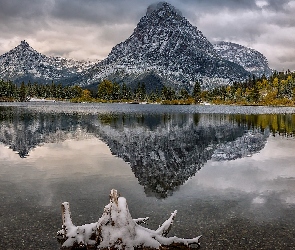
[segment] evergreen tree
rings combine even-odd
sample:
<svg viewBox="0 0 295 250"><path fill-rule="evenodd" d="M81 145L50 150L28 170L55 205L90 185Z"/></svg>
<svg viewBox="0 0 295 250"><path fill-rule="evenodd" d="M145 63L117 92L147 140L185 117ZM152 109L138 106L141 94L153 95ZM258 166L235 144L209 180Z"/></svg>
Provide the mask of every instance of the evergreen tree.
<svg viewBox="0 0 295 250"><path fill-rule="evenodd" d="M132 97L131 91L129 87L127 87L125 83L123 83L121 91L121 98L126 100L130 100Z"/></svg>
<svg viewBox="0 0 295 250"><path fill-rule="evenodd" d="M187 99L189 98L189 94L187 90L185 89L181 89L180 92L180 99L188 100Z"/></svg>
<svg viewBox="0 0 295 250"><path fill-rule="evenodd" d="M113 83L112 98L113 100L117 100L121 99L121 93L119 84L115 83Z"/></svg>
<svg viewBox="0 0 295 250"><path fill-rule="evenodd" d="M24 82L22 82L19 89L18 94L18 98L20 102L24 102L27 101L27 89Z"/></svg>
<svg viewBox="0 0 295 250"><path fill-rule="evenodd" d="M161 93L161 96L163 100L170 100L168 101L176 99L176 94L175 90L170 87L163 86Z"/></svg>
<svg viewBox="0 0 295 250"><path fill-rule="evenodd" d="M260 95L259 88L257 82L255 82L253 87L251 95L252 99L252 100L254 103L258 103L259 99L260 99Z"/></svg>
<svg viewBox="0 0 295 250"><path fill-rule="evenodd" d="M98 98L105 100L112 100L113 98L113 83L111 81L107 80L103 80L98 86L98 90L97 94Z"/></svg>
<svg viewBox="0 0 295 250"><path fill-rule="evenodd" d="M197 104L198 103L201 101L201 86L199 82L200 81L196 81L194 86L192 96Z"/></svg>
<svg viewBox="0 0 295 250"><path fill-rule="evenodd" d="M145 100L146 94L146 88L144 83L140 84L142 83L138 83L138 84L134 92L136 100L141 101Z"/></svg>

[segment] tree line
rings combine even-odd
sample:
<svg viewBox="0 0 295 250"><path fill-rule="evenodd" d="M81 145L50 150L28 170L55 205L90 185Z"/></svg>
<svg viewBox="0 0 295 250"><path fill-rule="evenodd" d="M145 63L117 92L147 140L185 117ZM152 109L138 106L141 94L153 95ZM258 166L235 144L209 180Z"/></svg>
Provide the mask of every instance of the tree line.
<svg viewBox="0 0 295 250"><path fill-rule="evenodd" d="M295 72L288 71L284 72L276 72L268 78L264 76L259 77L251 76L246 82L234 82L233 84L220 86L209 90L202 90L200 82L196 81L191 90L185 89L176 90L171 87L167 86L148 92L144 83L138 83L136 87L132 88L123 83L121 85L106 79L99 83L96 91L86 89L79 86L63 86L53 82L50 84L26 83L22 82L19 86L10 81L0 80L0 101L27 101L31 98L36 98L62 100L67 100L73 102L144 102L168 104L196 104L202 102L207 102L215 104L259 105L274 105L295 106Z"/></svg>
<svg viewBox="0 0 295 250"><path fill-rule="evenodd" d="M49 99L62 100L69 100L80 97L83 91L81 87L77 86L63 86L60 84L56 84L53 82L50 84L41 84L28 82L26 85L23 81L19 86L11 81L0 80L0 101L18 101L22 102L27 101L31 98Z"/></svg>
<svg viewBox="0 0 295 250"><path fill-rule="evenodd" d="M163 86L160 90L156 89L148 93L146 87L144 83L138 83L135 88L128 87L124 82L121 86L108 80L103 80L98 86L97 99L101 101L120 101L151 102L158 102L170 104L178 103L188 104L197 103L201 101L201 86L199 82L196 82L191 93L184 88L179 91L177 91L171 87Z"/></svg>
<svg viewBox="0 0 295 250"><path fill-rule="evenodd" d="M63 100L67 100L73 102L160 102L170 104L182 103L187 104L198 103L201 99L201 87L199 82L196 82L191 94L185 89L177 91L170 87L165 86L161 89L148 93L144 83L138 83L136 87L132 89L124 83L120 85L109 80L103 80L98 86L97 92L86 89L79 86L63 86L60 84L56 84L53 82L50 84L26 83L22 82L19 86L15 84L11 81L0 80L0 101L28 101L32 98Z"/></svg>
<svg viewBox="0 0 295 250"><path fill-rule="evenodd" d="M217 104L226 104L249 105L272 105L276 106L278 105L291 106L295 106L295 72L290 72L289 70L285 72L275 72L272 76L268 78L264 76L264 75L258 78L254 76L251 77L246 81L242 83L238 83L236 82L231 85L225 86L221 86L217 88L207 91L203 92L204 99L209 102Z"/></svg>

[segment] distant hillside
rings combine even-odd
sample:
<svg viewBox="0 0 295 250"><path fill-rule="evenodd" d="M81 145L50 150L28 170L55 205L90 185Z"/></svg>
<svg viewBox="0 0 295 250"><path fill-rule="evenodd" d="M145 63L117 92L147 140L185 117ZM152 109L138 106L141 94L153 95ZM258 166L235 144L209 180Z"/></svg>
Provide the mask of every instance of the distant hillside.
<svg viewBox="0 0 295 250"><path fill-rule="evenodd" d="M26 41L22 41L18 46L6 53L0 56L0 79L11 80L15 82L15 83L19 83L23 81L27 82L29 81L33 82L36 81L40 83L48 83L52 81L59 82L66 84L70 84L69 79L73 79L84 70L89 69L94 63L83 61L76 61L71 59L67 59L60 57L54 57L46 56L38 52L31 47Z"/></svg>
<svg viewBox="0 0 295 250"><path fill-rule="evenodd" d="M235 63L241 65L244 69L253 74L259 77L263 75L268 76L272 75L272 71L269 67L268 62L265 56L256 50L234 43L228 42L222 42L224 41L214 44L214 47L219 55L223 58L227 60Z"/></svg>

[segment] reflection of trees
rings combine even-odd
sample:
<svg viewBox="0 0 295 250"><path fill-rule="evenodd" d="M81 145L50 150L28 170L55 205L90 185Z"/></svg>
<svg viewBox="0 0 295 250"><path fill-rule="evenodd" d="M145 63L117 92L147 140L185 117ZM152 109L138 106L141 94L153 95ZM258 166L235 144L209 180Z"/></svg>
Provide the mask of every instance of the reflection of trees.
<svg viewBox="0 0 295 250"><path fill-rule="evenodd" d="M137 179L144 188L147 195L154 195L158 197L166 197L191 177L209 160L231 160L251 155L261 150L264 146L268 135L267 131L277 132L284 134L292 135L295 130L294 125L295 115L244 115L196 114L123 114L111 113L93 114L73 113L69 114L44 112L32 112L19 108L1 108L0 121L0 141L15 151L22 157L26 157L33 148L44 143L63 141L67 139L88 136L96 136L102 139L109 147L112 153L122 158L129 163Z"/></svg>
<svg viewBox="0 0 295 250"><path fill-rule="evenodd" d="M293 136L295 133L295 114L273 114L251 115L243 115L239 114L241 115L234 115L233 117L235 121L241 124L247 124L247 125L249 129L258 128L262 131L266 130L264 129L269 129L272 133L273 135L277 134L285 136Z"/></svg>
<svg viewBox="0 0 295 250"><path fill-rule="evenodd" d="M82 118L86 117L78 114L73 114L69 116L59 113L46 113L28 112L18 108L13 108L3 109L2 107L0 118L0 142L9 146L12 150L17 152L21 158L27 157L30 151L34 148L44 143L57 142L63 141L70 138L76 138L82 133L86 134L88 131L81 131L86 127Z"/></svg>

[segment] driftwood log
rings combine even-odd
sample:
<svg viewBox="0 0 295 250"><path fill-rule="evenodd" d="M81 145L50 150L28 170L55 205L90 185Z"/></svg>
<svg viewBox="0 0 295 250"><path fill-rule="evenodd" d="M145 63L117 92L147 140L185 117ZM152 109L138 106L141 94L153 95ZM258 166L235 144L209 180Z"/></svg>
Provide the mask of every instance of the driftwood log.
<svg viewBox="0 0 295 250"><path fill-rule="evenodd" d="M145 223L149 218L132 219L128 209L127 203L125 198L119 196L117 190L112 189L110 193L110 202L104 209L104 211L101 217L97 222L80 226L75 226L72 221L69 204L68 202L62 203L62 229L57 232L57 237L61 245L61 249L146 249L190 249L190 245L199 246L199 239L201 236L191 239L184 239L176 237L166 237L172 225L177 212L175 210L168 219L156 230L152 230L139 225Z"/></svg>

